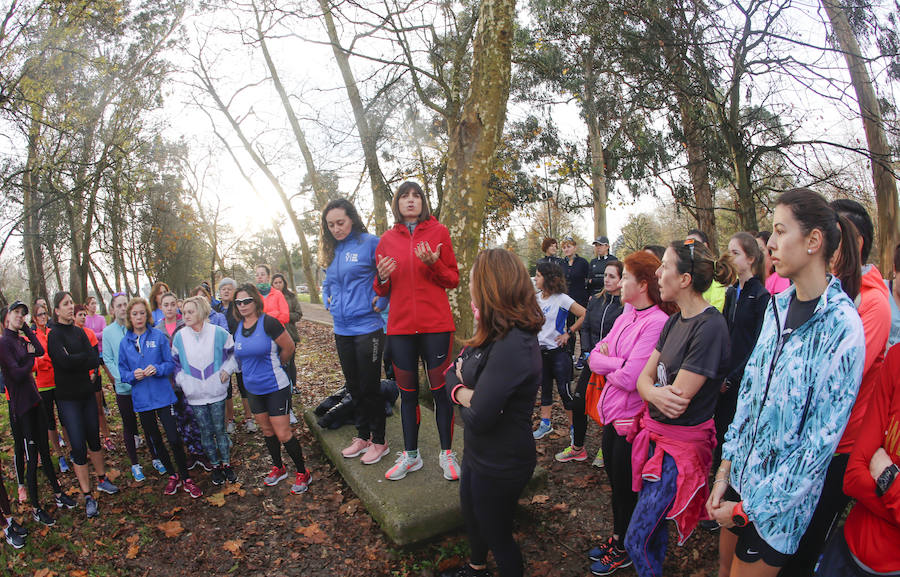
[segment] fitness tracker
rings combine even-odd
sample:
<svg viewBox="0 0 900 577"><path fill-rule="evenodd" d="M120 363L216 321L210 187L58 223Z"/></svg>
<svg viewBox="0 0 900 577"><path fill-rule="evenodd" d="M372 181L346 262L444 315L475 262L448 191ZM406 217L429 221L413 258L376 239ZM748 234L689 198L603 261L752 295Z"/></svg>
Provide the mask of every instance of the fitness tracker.
<svg viewBox="0 0 900 577"><path fill-rule="evenodd" d="M880 497L886 493L900 472L900 467L896 464L891 464L890 466L886 467L876 481L876 494Z"/></svg>
<svg viewBox="0 0 900 577"><path fill-rule="evenodd" d="M736 527L742 527L746 526L750 522L743 508L743 502L739 501L734 507L732 511L732 520Z"/></svg>

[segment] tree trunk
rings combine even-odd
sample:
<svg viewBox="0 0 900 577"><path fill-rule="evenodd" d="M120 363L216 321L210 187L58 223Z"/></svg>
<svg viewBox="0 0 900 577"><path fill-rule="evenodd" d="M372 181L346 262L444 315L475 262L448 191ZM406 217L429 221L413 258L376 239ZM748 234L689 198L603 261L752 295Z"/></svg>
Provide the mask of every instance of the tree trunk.
<svg viewBox="0 0 900 577"><path fill-rule="evenodd" d="M28 135L28 149L26 163L22 177L23 199L23 245L26 267L28 274L28 285L31 298L35 300L39 297L47 298L47 294L43 265L43 253L40 241L40 234L38 192L36 170L39 154L38 150L42 120L42 112L39 104L35 103L31 108L31 122Z"/></svg>
<svg viewBox="0 0 900 577"><path fill-rule="evenodd" d="M585 79L583 105L588 130L590 154L591 186L594 222L594 238L607 235L607 220L606 215L608 200L605 155L600 133L598 113L594 95L594 88L595 76L593 54L595 47L592 42L584 57L584 71Z"/></svg>
<svg viewBox="0 0 900 577"><path fill-rule="evenodd" d="M691 103L687 95L680 91L676 94L683 127L688 163L687 168L690 178L694 195L697 227L709 237L710 247L714 254L719 255L716 222L714 208L714 196L710 183L708 162L702 140L702 133L697 116L700 110Z"/></svg>
<svg viewBox="0 0 900 577"><path fill-rule="evenodd" d="M457 325L457 336L464 338L472 334L472 314L469 304L468 273L478 253L489 184L496 152L504 126L510 86L511 52L515 0L483 0L480 7L478 26L473 44L473 60L471 82L458 124L450 136L447 173L448 179L442 210L444 215L453 215L448 224L460 270L460 285L451 295L451 308Z"/></svg>
<svg viewBox="0 0 900 577"><path fill-rule="evenodd" d="M367 169L372 189L375 221L378 236L383 234L387 228L387 222L386 203L390 203L392 198L391 192L381 170L377 154L377 142L366 116L366 112L350 65L348 56L341 45L332 15L328 0L319 0L332 49L343 79L351 105L364 154Z"/></svg>
<svg viewBox="0 0 900 577"><path fill-rule="evenodd" d="M273 227L278 238L280 247L282 251L286 264L287 274L286 284L290 285L287 288L293 292L295 289L294 271L290 251L286 243L278 225L277 224Z"/></svg>
<svg viewBox="0 0 900 577"><path fill-rule="evenodd" d="M840 4L834 0L822 0L822 4L828 15L833 31L847 63L853 87L857 97L869 150L872 175L876 195L877 215L877 243L879 250L878 266L885 274L893 269L893 255L894 249L900 239L900 213L898 213L898 194L896 181L892 172L891 154L885 133L879 103L858 42L851 29L847 17Z"/></svg>

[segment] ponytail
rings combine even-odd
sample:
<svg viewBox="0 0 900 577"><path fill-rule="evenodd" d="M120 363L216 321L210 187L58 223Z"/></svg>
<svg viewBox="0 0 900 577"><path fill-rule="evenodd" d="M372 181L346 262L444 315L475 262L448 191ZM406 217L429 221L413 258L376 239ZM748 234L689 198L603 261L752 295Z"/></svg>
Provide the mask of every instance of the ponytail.
<svg viewBox="0 0 900 577"><path fill-rule="evenodd" d="M734 283L737 276L737 271L730 254L726 252L717 260L707 246L699 242L673 241L670 245L678 258L676 265L679 274L692 274L691 287L697 293L702 294L710 288L713 279L726 286Z"/></svg>
<svg viewBox="0 0 900 577"><path fill-rule="evenodd" d="M726 251L714 262L714 273L713 278L722 285L727 286L733 285L738 276L738 273L731 254Z"/></svg>
<svg viewBox="0 0 900 577"><path fill-rule="evenodd" d="M861 290L861 264L859 247L857 241L857 230L854 224L840 213L836 213L837 219L840 229L840 242L837 254L832 261L832 273L840 279L844 292L854 301Z"/></svg>

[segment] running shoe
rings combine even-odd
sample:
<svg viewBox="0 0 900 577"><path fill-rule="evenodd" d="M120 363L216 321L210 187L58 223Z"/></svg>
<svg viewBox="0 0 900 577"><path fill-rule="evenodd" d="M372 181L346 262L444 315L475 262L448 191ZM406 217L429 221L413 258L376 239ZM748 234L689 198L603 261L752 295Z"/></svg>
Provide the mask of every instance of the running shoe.
<svg viewBox="0 0 900 577"><path fill-rule="evenodd" d="M60 473L66 473L70 472L70 469L66 460L64 456L60 456L59 459L59 465Z"/></svg>
<svg viewBox="0 0 900 577"><path fill-rule="evenodd" d="M222 472L225 478L228 483L233 483L237 482L237 477L235 473L230 465L224 465L222 468Z"/></svg>
<svg viewBox="0 0 900 577"><path fill-rule="evenodd" d="M581 370L584 368L587 357L586 353L584 353L580 356L579 356L575 364L575 369L577 370Z"/></svg>
<svg viewBox="0 0 900 577"><path fill-rule="evenodd" d="M251 419L247 419L245 422L245 428L248 433L254 433L258 431L258 426L255 421L256 420Z"/></svg>
<svg viewBox="0 0 900 577"><path fill-rule="evenodd" d="M215 485L221 485L225 483L225 478L222 467L217 467L213 469L211 476L211 482Z"/></svg>
<svg viewBox="0 0 900 577"><path fill-rule="evenodd" d="M164 489L164 495L174 495L177 491L182 485L182 481L178 475L171 475Z"/></svg>
<svg viewBox="0 0 900 577"><path fill-rule="evenodd" d="M604 468L604 459L603 452L601 447L598 451L592 463L592 466L600 468Z"/></svg>
<svg viewBox="0 0 900 577"><path fill-rule="evenodd" d="M607 554L607 553L615 548L615 539L611 535L607 540L596 547L592 548L589 552L589 558L592 562L602 560Z"/></svg>
<svg viewBox="0 0 900 577"><path fill-rule="evenodd" d="M10 530L12 528L7 527L4 531L5 538L7 543L16 549L22 549L25 545L25 537L14 532Z"/></svg>
<svg viewBox="0 0 900 577"><path fill-rule="evenodd" d="M59 443L61 448L65 448L67 445L67 444L64 438L60 437L59 439Z"/></svg>
<svg viewBox="0 0 900 577"><path fill-rule="evenodd" d="M364 453L371 444L371 441L365 440L358 437L354 437L350 445L342 450L341 453L344 458L354 458Z"/></svg>
<svg viewBox="0 0 900 577"><path fill-rule="evenodd" d="M26 528L18 523L13 518L6 529L22 537L28 536L28 532Z"/></svg>
<svg viewBox="0 0 900 577"><path fill-rule="evenodd" d="M379 462L385 455L389 454L390 450L387 444L378 444L372 443L366 450L365 454L360 459L361 463L365 465L370 465Z"/></svg>
<svg viewBox="0 0 900 577"><path fill-rule="evenodd" d="M64 493L60 493L60 495L55 497L55 503L58 508L74 509L77 506L76 501L71 498L71 497Z"/></svg>
<svg viewBox="0 0 900 577"><path fill-rule="evenodd" d="M139 435L134 435L135 448L137 449L141 448L144 444L144 442L143 438Z"/></svg>
<svg viewBox="0 0 900 577"><path fill-rule="evenodd" d="M404 479L408 472L416 471L422 468L423 462L421 456L411 457L406 450L398 453L398 457L395 462L395 465L386 472L385 478L389 480L399 480Z"/></svg>
<svg viewBox="0 0 900 577"><path fill-rule="evenodd" d="M533 436L535 440L541 439L554 431L551 425L541 420L541 421L537 429L533 431Z"/></svg>
<svg viewBox="0 0 900 577"><path fill-rule="evenodd" d="M199 465L205 472L211 472L215 468L206 457L201 457L196 460L195 465Z"/></svg>
<svg viewBox="0 0 900 577"><path fill-rule="evenodd" d="M293 411L292 409L289 414L289 421L291 425L297 424L298 420L296 416Z"/></svg>
<svg viewBox="0 0 900 577"><path fill-rule="evenodd" d="M56 522L54 518L41 508L33 509L33 517L34 521L41 523L47 527L54 526Z"/></svg>
<svg viewBox="0 0 900 577"><path fill-rule="evenodd" d="M114 452L116 449L115 445L112 440L108 437L106 437L103 443L105 449L109 452Z"/></svg>
<svg viewBox="0 0 900 577"><path fill-rule="evenodd" d="M268 486L276 486L279 482L287 477L287 472L285 467L277 467L273 466L270 471L268 475L264 479L264 484Z"/></svg>
<svg viewBox="0 0 900 577"><path fill-rule="evenodd" d="M226 431L228 435L235 433L236 427L235 422L232 420L227 423L226 427Z"/></svg>
<svg viewBox="0 0 900 577"><path fill-rule="evenodd" d="M296 475L295 480L291 488L291 494L299 494L304 493L308 490L308 486L311 481L311 475L308 469L303 473L297 472Z"/></svg>
<svg viewBox="0 0 900 577"><path fill-rule="evenodd" d="M152 465L159 475L163 476L167 475L168 472L166 468L163 464L160 459L152 459Z"/></svg>
<svg viewBox="0 0 900 577"><path fill-rule="evenodd" d="M449 450L442 450L439 455L439 463L443 473L443 475L446 480L455 481L459 480L459 465L457 460L456 453Z"/></svg>
<svg viewBox="0 0 900 577"><path fill-rule="evenodd" d="M108 478L104 478L97 486L98 490L104 492L108 494L115 494L119 492L118 487L111 483Z"/></svg>
<svg viewBox="0 0 900 577"><path fill-rule="evenodd" d="M85 505L86 517L89 518L97 517L99 514L99 510L97 502L92 496L89 495L85 497Z"/></svg>
<svg viewBox="0 0 900 577"><path fill-rule="evenodd" d="M612 547L610 551L601 559L592 563L590 567L592 574L600 576L610 575L617 570L632 565L632 562L627 552Z"/></svg>
<svg viewBox="0 0 900 577"><path fill-rule="evenodd" d="M143 472L140 464L135 464L131 466L131 472L133 477L136 482L142 482L145 480L145 476Z"/></svg>
<svg viewBox="0 0 900 577"><path fill-rule="evenodd" d="M579 462L587 460L588 456L584 447L576 451L571 445L561 452L555 455L555 460L559 462L579 461Z"/></svg>
<svg viewBox="0 0 900 577"><path fill-rule="evenodd" d="M185 492L189 493L191 497L195 499L201 497L202 497L203 493L201 489L195 485L192 479L188 478L183 481L182 485Z"/></svg>
<svg viewBox="0 0 900 577"><path fill-rule="evenodd" d="M187 457L187 468L188 470L192 470L198 466L199 462L197 459L189 455Z"/></svg>

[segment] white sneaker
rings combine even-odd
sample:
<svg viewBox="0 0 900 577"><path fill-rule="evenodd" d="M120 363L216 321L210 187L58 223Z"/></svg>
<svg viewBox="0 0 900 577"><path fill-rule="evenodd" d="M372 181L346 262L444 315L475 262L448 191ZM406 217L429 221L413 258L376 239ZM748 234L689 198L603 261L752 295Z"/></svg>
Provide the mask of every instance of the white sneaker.
<svg viewBox="0 0 900 577"><path fill-rule="evenodd" d="M290 417L289 417L291 426L292 425L297 424L298 421L296 416L293 411L290 411Z"/></svg>
<svg viewBox="0 0 900 577"><path fill-rule="evenodd" d="M441 451L439 455L439 463L443 473L444 478L451 481L455 481L459 480L459 465L457 461L456 453L449 450Z"/></svg>
<svg viewBox="0 0 900 577"><path fill-rule="evenodd" d="M249 419L245 421L245 427L247 432L250 433L254 433L258 431L258 426L255 421L256 420L250 419Z"/></svg>
<svg viewBox="0 0 900 577"><path fill-rule="evenodd" d="M226 433L230 435L234 433L235 431L235 424L233 420L227 423L226 428Z"/></svg>
<svg viewBox="0 0 900 577"><path fill-rule="evenodd" d="M422 468L423 462L421 456L411 457L406 451L398 452L398 457L395 462L394 466L385 473L385 478L389 480L400 480L404 478L408 472L416 471Z"/></svg>

